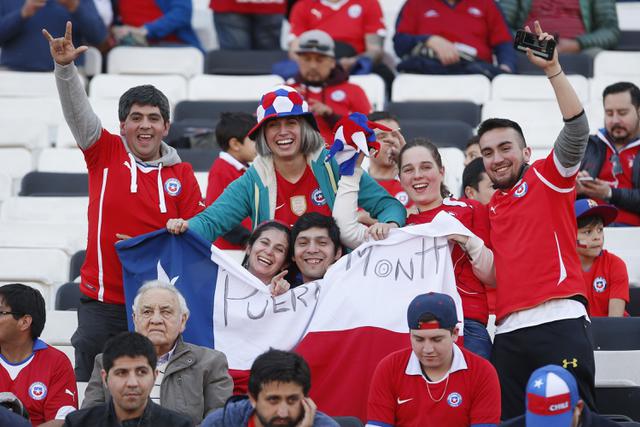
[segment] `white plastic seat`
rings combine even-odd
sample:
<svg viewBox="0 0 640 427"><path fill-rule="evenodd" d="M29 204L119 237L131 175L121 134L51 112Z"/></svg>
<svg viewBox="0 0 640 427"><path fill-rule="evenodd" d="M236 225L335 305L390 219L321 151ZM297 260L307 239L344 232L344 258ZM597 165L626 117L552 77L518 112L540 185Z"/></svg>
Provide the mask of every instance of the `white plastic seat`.
<svg viewBox="0 0 640 427"><path fill-rule="evenodd" d="M450 76L438 75L400 74L395 78L392 88L392 101L396 102L413 101L430 101L447 100L451 101L455 100L470 101L480 105L490 99L491 83L489 79L483 75L454 75Z"/></svg>
<svg viewBox="0 0 640 427"><path fill-rule="evenodd" d="M58 94L55 81L54 72L30 72L8 71L0 71L0 97L46 97L57 98Z"/></svg>
<svg viewBox="0 0 640 427"><path fill-rule="evenodd" d="M73 346L69 344L70 345L55 345L54 347L59 350L61 351L66 355L70 362L72 366L75 366L75 350ZM82 395L80 395L80 390L78 390L79 399L78 401L79 403L83 400L80 400L80 396L84 397L84 391L86 389L86 385ZM83 383L86 384L88 383Z"/></svg>
<svg viewBox="0 0 640 427"><path fill-rule="evenodd" d="M112 74L133 74L152 75L159 74L163 75L172 74L180 75L187 79L204 72L204 56L201 51L193 47L146 47L118 46L111 50L107 57L107 73Z"/></svg>
<svg viewBox="0 0 640 427"><path fill-rule="evenodd" d="M203 198L206 198L206 193L208 185L208 172L194 172L195 176L200 188Z"/></svg>
<svg viewBox="0 0 640 427"><path fill-rule="evenodd" d="M100 98L96 99L90 99L90 103L94 111L101 121L102 127L112 133L118 135L120 134L120 125L118 115L118 98ZM76 142L67 124L63 122L57 129L55 140L58 148L77 148Z"/></svg>
<svg viewBox="0 0 640 427"><path fill-rule="evenodd" d="M610 51L602 51L595 56L594 61L594 77L598 78L604 76L616 76L620 80L624 80L638 77L638 69L640 69L640 52Z"/></svg>
<svg viewBox="0 0 640 427"><path fill-rule="evenodd" d="M38 157L36 170L43 172L56 172L87 173L87 169L82 152L79 148L52 148L42 150Z"/></svg>
<svg viewBox="0 0 640 427"><path fill-rule="evenodd" d="M636 72L635 74L622 76L618 75L610 75L598 76L590 79L590 99L594 104L598 104L602 110L603 105L602 103L603 99L602 94L606 87L617 82L626 81L633 83L640 87L640 75Z"/></svg>
<svg viewBox="0 0 640 427"><path fill-rule="evenodd" d="M86 249L87 239L87 226L86 222L73 222L57 223L50 222L0 222L0 248L31 249L58 249L64 252L69 256L80 250ZM38 264L32 261L39 258L30 258L30 263ZM0 266L0 276L3 270Z"/></svg>
<svg viewBox="0 0 640 427"><path fill-rule="evenodd" d="M445 169L444 183L452 194L457 197L460 193L462 182L462 175L464 168L464 154L460 149L453 147L446 147L438 149L442 159L443 165Z"/></svg>
<svg viewBox="0 0 640 427"><path fill-rule="evenodd" d="M12 180L10 176L4 172L0 172L0 206L2 206L1 203L9 197L11 196L12 192Z"/></svg>
<svg viewBox="0 0 640 427"><path fill-rule="evenodd" d="M47 123L43 120L31 119L5 119L0 116L0 129L3 129L0 133L0 147L23 147L32 150L42 148L48 146L49 142L49 131Z"/></svg>
<svg viewBox="0 0 640 427"><path fill-rule="evenodd" d="M207 52L218 48L219 46L217 35L213 21L213 13L209 6L209 0L193 0L193 10L191 22L192 27L201 43L203 49Z"/></svg>
<svg viewBox="0 0 640 427"><path fill-rule="evenodd" d="M360 75L350 76L349 80L350 82L360 86L365 92L371 104L373 111L383 110L385 106L385 84L383 79L379 76L375 74L368 74L366 75Z"/></svg>
<svg viewBox="0 0 640 427"><path fill-rule="evenodd" d="M36 97L27 97L23 98L15 97L0 97L0 117L4 120L24 120L27 118L35 117L38 121L42 121L54 128L64 122L61 106L56 93L56 98Z"/></svg>
<svg viewBox="0 0 640 427"><path fill-rule="evenodd" d="M636 2L615 2L616 6L619 28L624 31L636 31L640 30L640 2L634 1Z"/></svg>
<svg viewBox="0 0 640 427"><path fill-rule="evenodd" d="M199 75L190 79L188 86L188 99L193 100L222 100L235 101L248 100L250 101L259 100L262 95L274 87L284 83L283 79L279 76L275 75L239 76L211 75Z"/></svg>
<svg viewBox="0 0 640 427"><path fill-rule="evenodd" d="M640 360L640 350L627 350L623 351L594 351L594 355L596 370L595 381L597 386L625 385L630 386L640 386L640 368L638 368L637 361Z"/></svg>
<svg viewBox="0 0 640 427"><path fill-rule="evenodd" d="M46 321L44 329L41 336L41 339L50 345L57 346L71 346L71 337L76 329L77 327L77 311L48 310L46 313Z"/></svg>
<svg viewBox="0 0 640 427"><path fill-rule="evenodd" d="M12 178L20 178L33 169L33 164L31 152L24 148L0 148L0 159L2 159L3 165L2 169L4 173L9 175Z"/></svg>
<svg viewBox="0 0 640 427"><path fill-rule="evenodd" d="M26 222L47 223L65 223L69 222L78 223L86 223L87 219L88 197L31 197L16 196L6 199L0 208L0 220L4 223L22 223Z"/></svg>
<svg viewBox="0 0 640 427"><path fill-rule="evenodd" d="M383 18L386 29L386 34L383 47L385 53L397 63L399 60L395 53L393 45L393 39L395 32L395 26L397 18L404 2L397 0L380 0L380 3L383 14Z"/></svg>
<svg viewBox="0 0 640 427"><path fill-rule="evenodd" d="M627 267L630 285L640 286L640 228L636 227L605 227L604 248L616 255L624 260Z"/></svg>
<svg viewBox="0 0 640 427"><path fill-rule="evenodd" d="M546 76L503 74L495 77L491 84L491 99L495 100L518 101L555 101L555 94ZM569 75L567 77L578 95L579 99L584 103L588 101L589 97L589 82L584 76L578 75Z"/></svg>
<svg viewBox="0 0 640 427"><path fill-rule="evenodd" d="M119 99L124 92L135 86L151 84L156 87L166 95L172 107L178 102L186 99L187 91L187 81L182 75L127 75L101 74L92 78L89 88L89 95L91 99ZM113 113L117 115L117 108Z"/></svg>

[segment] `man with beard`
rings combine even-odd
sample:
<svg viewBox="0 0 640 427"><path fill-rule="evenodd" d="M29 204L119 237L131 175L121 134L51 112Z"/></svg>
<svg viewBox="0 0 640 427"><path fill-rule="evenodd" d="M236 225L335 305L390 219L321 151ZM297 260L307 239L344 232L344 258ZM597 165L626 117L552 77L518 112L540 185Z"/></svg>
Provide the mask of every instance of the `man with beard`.
<svg viewBox="0 0 640 427"><path fill-rule="evenodd" d="M616 225L640 226L640 157L638 153L640 149L640 90L635 84L627 82L619 82L604 88L603 101L605 113L605 127L590 137L578 177L577 189L578 195L606 202L617 207L619 211L616 221Z"/></svg>
<svg viewBox="0 0 640 427"><path fill-rule="evenodd" d="M371 110L371 105L364 91L358 85L348 82L349 74L336 62L334 48L334 41L326 32L319 30L311 30L302 34L298 40L298 47L296 51L296 60L300 72L288 83L298 91L309 104L309 109L314 115L321 133L327 143L331 143L333 139L332 128L344 116L354 112L368 114Z"/></svg>
<svg viewBox="0 0 640 427"><path fill-rule="evenodd" d="M207 417L200 427L223 427L227 426L246 427L338 427L337 423L331 418L317 410L315 404L308 396L311 385L310 370L308 365L302 357L292 352L271 349L256 358L251 368L248 387L249 394L247 399L236 400L232 397L226 404L224 408L218 410Z"/></svg>
<svg viewBox="0 0 640 427"><path fill-rule="evenodd" d="M523 414L525 410L525 387L532 371L547 364L556 364L570 370L578 382L580 394L587 405L594 409L594 380L595 368L590 325L587 319L585 287L579 259L575 249L577 231L574 210L576 176L587 145L589 126L581 103L562 70L556 54L548 61L528 53L529 60L544 71L553 87L564 122L564 126L547 158L528 164L531 153L519 125L509 119L488 119L481 124L478 132L480 148L486 171L497 190L489 203L490 239L494 255L497 289L496 316L496 332L491 359L499 375L502 395L502 420ZM553 39L536 23L535 30L541 41Z"/></svg>

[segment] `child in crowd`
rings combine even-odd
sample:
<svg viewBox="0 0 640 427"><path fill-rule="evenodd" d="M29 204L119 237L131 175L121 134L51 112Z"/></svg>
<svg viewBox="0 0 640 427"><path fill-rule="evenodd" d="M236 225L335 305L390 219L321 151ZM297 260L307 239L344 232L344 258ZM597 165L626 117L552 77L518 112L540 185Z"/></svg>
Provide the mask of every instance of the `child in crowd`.
<svg viewBox="0 0 640 427"><path fill-rule="evenodd" d="M216 139L218 144L222 150L209 171L206 198L207 206L214 202L222 193L228 185L243 174L256 156L255 142L251 139L247 135L255 123L255 119L251 114L239 112L221 113L221 117L215 129ZM213 244L221 249L231 249L242 250L249 237L251 228L251 220L247 217L242 224L216 240Z"/></svg>
<svg viewBox="0 0 640 427"><path fill-rule="evenodd" d="M465 158L464 161L464 165L465 167L473 160L477 158L481 158L481 155L479 143L479 136L473 136L468 141L464 151Z"/></svg>
<svg viewBox="0 0 640 427"><path fill-rule="evenodd" d="M587 287L588 307L589 315L597 317L617 317L626 316L625 307L629 300L629 283L627 269L624 261L615 255L603 249L604 239L603 228L615 220L618 210L613 205L600 205L592 199L580 199L574 203L578 229L577 238L577 250L582 266L585 283Z"/></svg>

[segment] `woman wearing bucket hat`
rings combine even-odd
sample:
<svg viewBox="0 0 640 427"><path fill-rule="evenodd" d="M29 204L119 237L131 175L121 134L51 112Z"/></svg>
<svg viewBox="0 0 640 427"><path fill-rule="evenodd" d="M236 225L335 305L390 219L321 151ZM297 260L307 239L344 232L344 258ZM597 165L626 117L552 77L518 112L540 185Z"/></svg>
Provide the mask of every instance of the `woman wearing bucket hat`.
<svg viewBox="0 0 640 427"><path fill-rule="evenodd" d="M325 160L328 154L314 118L300 94L289 86L279 86L263 95L257 110L257 124L247 135L256 140L257 157L248 171L241 177L228 186L224 193L204 211L187 221L181 218L171 219L167 222L167 229L176 235L190 229L211 241L240 223L246 216L250 216L254 225L269 219L276 219L292 225L302 214L312 211L331 216L339 177L339 169L335 160ZM365 173L360 181L359 206L368 211L382 223L393 223L403 227L407 213L401 203L391 196Z"/></svg>

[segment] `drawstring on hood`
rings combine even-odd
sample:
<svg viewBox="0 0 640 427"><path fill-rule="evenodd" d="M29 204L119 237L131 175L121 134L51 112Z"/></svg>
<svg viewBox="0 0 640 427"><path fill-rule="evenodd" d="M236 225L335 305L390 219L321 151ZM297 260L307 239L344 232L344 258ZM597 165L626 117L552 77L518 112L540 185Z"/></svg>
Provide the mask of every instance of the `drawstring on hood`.
<svg viewBox="0 0 640 427"><path fill-rule="evenodd" d="M159 199L159 205L160 211L161 213L165 213L167 212L164 194L163 187L163 185L161 173L162 167L162 163L159 163L158 166L157 182Z"/></svg>

